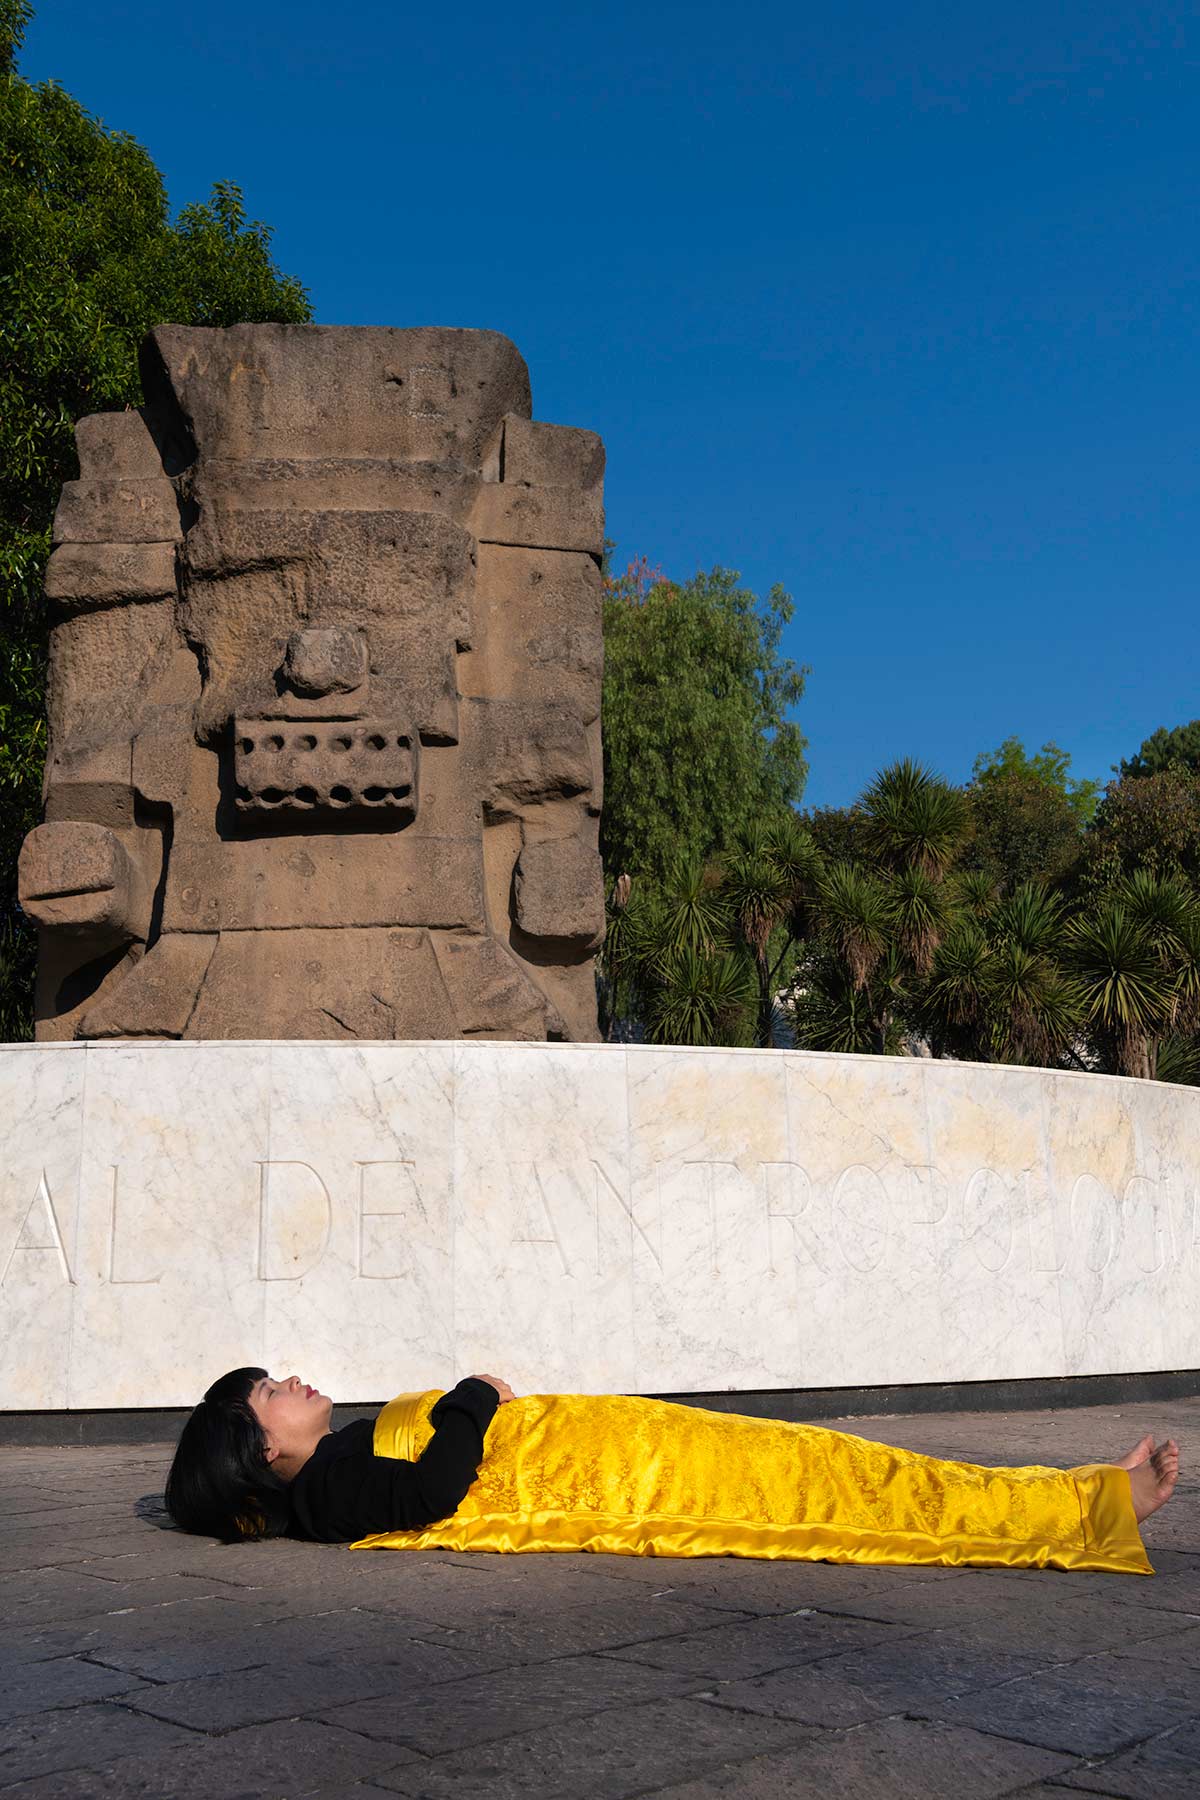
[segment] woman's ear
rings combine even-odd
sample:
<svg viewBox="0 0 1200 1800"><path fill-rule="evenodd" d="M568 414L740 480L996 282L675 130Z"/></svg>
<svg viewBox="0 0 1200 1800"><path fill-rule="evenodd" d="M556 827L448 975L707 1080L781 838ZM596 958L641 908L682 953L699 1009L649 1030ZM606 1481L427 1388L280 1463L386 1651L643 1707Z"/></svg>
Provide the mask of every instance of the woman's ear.
<svg viewBox="0 0 1200 1800"><path fill-rule="evenodd" d="M268 1465L273 1464L280 1454L279 1448L269 1436L264 1433L265 1447L265 1459Z"/></svg>

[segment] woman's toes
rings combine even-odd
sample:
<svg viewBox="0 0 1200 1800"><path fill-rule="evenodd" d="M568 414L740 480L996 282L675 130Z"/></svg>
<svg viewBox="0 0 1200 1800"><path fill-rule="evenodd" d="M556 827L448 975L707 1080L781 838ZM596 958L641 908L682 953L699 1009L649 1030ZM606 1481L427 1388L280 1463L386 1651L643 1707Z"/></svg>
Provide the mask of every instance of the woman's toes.
<svg viewBox="0 0 1200 1800"><path fill-rule="evenodd" d="M1149 1459L1155 1448L1154 1439L1151 1434L1146 1434L1129 1452L1119 1460L1117 1466L1130 1470L1139 1466Z"/></svg>

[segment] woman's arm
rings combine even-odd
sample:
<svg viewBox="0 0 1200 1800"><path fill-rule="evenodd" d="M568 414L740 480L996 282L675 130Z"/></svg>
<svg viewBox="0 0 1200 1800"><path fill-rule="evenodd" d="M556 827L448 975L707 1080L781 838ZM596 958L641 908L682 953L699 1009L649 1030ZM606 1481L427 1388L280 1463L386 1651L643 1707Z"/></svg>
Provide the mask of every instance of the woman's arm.
<svg viewBox="0 0 1200 1800"><path fill-rule="evenodd" d="M483 1454L485 1433L502 1399L498 1387L490 1378L468 1377L440 1398L430 1413L434 1434L416 1462L380 1457L367 1450L328 1462L305 1498L306 1524L314 1536L341 1543L382 1531L421 1529L453 1514L475 1479Z"/></svg>

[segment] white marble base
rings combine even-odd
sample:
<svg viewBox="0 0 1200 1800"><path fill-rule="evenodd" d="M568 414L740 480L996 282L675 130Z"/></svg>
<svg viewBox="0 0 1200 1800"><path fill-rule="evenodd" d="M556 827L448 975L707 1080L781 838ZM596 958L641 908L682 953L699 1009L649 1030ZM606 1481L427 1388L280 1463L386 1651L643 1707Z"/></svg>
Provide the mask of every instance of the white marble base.
<svg viewBox="0 0 1200 1800"><path fill-rule="evenodd" d="M190 1405L224 1369L248 1362L299 1374L349 1403L495 1370L521 1390L671 1392L960 1381L1200 1367L1200 1091L1124 1080L1010 1068L798 1053L479 1043L129 1043L0 1046L0 1410Z"/></svg>

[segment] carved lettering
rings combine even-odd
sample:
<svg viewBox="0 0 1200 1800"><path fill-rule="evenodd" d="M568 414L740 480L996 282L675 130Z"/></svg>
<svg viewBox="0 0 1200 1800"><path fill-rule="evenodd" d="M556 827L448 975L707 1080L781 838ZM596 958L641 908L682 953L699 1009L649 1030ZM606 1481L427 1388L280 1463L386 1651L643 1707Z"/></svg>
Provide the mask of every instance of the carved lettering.
<svg viewBox="0 0 1200 1800"><path fill-rule="evenodd" d="M980 1266L995 1275L1004 1270L1012 1257L1014 1237L1011 1194L1004 1178L990 1167L984 1166L976 1170L967 1181L963 1197L963 1230L965 1238Z"/></svg>
<svg viewBox="0 0 1200 1800"><path fill-rule="evenodd" d="M866 1164L851 1164L839 1177L833 1189L834 1234L838 1247L847 1265L863 1274L874 1272L883 1262L889 1239L889 1205L887 1193L877 1172Z"/></svg>
<svg viewBox="0 0 1200 1800"><path fill-rule="evenodd" d="M1085 1265L1092 1273L1100 1273L1108 1267L1115 1255L1119 1238L1119 1222L1115 1197L1093 1174L1086 1173L1076 1178L1071 1191L1070 1214L1072 1234L1077 1247L1081 1247Z"/></svg>
<svg viewBox="0 0 1200 1800"><path fill-rule="evenodd" d="M792 1270L799 1261L827 1273L829 1247L813 1220L813 1185L805 1169L794 1162L762 1162L760 1167L767 1231L769 1273L776 1276L785 1264ZM779 1243L786 1245L786 1251L780 1252Z"/></svg>
<svg viewBox="0 0 1200 1800"><path fill-rule="evenodd" d="M306 1162L287 1159L260 1160L258 1276L262 1281L296 1280L313 1271L327 1248L332 1226L332 1202L322 1177Z"/></svg>
<svg viewBox="0 0 1200 1800"><path fill-rule="evenodd" d="M1144 1273L1150 1274L1160 1272L1172 1258L1170 1243L1170 1218L1159 1184L1144 1177L1134 1176L1126 1183L1122 1198L1122 1233L1124 1242L1131 1245L1138 1268Z"/></svg>
<svg viewBox="0 0 1200 1800"><path fill-rule="evenodd" d="M35 1193L23 1217L0 1279L0 1286L6 1281L16 1258L20 1256L51 1253L57 1260L62 1277L69 1285L75 1285L69 1264L62 1234L53 1201L46 1171L43 1170ZM42 1208L42 1222L48 1237L40 1238L31 1236L33 1215L38 1208Z"/></svg>
<svg viewBox="0 0 1200 1800"><path fill-rule="evenodd" d="M602 1205L606 1195L615 1205L622 1223L621 1228L623 1237L627 1226L628 1253L632 1257L635 1235L650 1254L658 1271L662 1273L663 1263L661 1249L656 1247L636 1215L630 1199L618 1189L596 1160L592 1159L594 1175L594 1197L596 1248L596 1272L598 1276L605 1272L602 1244L602 1217L612 1208Z"/></svg>
<svg viewBox="0 0 1200 1800"><path fill-rule="evenodd" d="M117 1274L118 1212L118 1188L119 1174L118 1167L114 1165L111 1169L111 1197L107 1267L106 1279L110 1285L156 1285L161 1279L163 1274L137 1276Z"/></svg>
<svg viewBox="0 0 1200 1800"><path fill-rule="evenodd" d="M514 1172L520 1167L526 1170L518 1195L518 1227L509 1241L513 1244L523 1244L553 1247L564 1276L573 1277L573 1272L554 1219L537 1165L531 1162L527 1165L515 1165Z"/></svg>
<svg viewBox="0 0 1200 1800"><path fill-rule="evenodd" d="M411 1233L420 1236L436 1229L425 1209L412 1160L358 1161L355 1273L361 1279L388 1280L409 1273L414 1264L408 1240ZM368 1197L375 1203L387 1197L383 1176L374 1172L384 1170L397 1171L388 1187L401 1198L398 1205L367 1204ZM400 1229L393 1228L385 1241L382 1227L368 1221L398 1220ZM376 1265L390 1261L392 1266L382 1267Z"/></svg>

